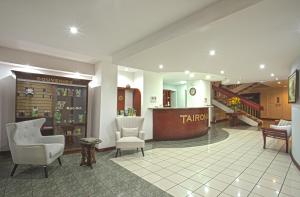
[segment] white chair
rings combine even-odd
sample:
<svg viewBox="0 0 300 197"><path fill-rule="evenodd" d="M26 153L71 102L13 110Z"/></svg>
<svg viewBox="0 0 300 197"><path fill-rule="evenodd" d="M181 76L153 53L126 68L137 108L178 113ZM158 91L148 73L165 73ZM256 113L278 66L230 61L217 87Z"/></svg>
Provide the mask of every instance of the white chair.
<svg viewBox="0 0 300 197"><path fill-rule="evenodd" d="M19 164L23 164L40 165L44 167L45 177L48 178L48 173L47 166L57 159L60 165L62 165L60 158L64 151L65 139L63 135L47 136L42 136L40 130L45 122L44 118L40 119L32 120L22 122L14 123L9 123L6 125L9 144L10 149L14 165L11 175L12 177L15 171Z"/></svg>
<svg viewBox="0 0 300 197"><path fill-rule="evenodd" d="M116 134L116 147L117 151L115 157L117 157L119 152L120 156L121 156L121 149L126 149L124 150L133 149L141 149L143 155L144 157L144 150L143 150L145 145L144 136L144 131L142 131L143 124L144 120L144 118L140 117L117 117L116 120L117 129Z"/></svg>

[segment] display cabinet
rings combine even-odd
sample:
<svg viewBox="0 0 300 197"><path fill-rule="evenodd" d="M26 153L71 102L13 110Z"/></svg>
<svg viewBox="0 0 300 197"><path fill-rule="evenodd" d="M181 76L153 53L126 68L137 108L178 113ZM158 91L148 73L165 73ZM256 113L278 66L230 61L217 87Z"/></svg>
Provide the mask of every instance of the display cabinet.
<svg viewBox="0 0 300 197"><path fill-rule="evenodd" d="M46 122L43 126L41 130L42 135L65 135L65 151L72 151L80 148L79 142L80 138L86 137L87 129L87 121L88 87L89 80L82 80L55 76L36 74L32 74L14 71L16 78L16 122L40 118L46 118Z"/></svg>

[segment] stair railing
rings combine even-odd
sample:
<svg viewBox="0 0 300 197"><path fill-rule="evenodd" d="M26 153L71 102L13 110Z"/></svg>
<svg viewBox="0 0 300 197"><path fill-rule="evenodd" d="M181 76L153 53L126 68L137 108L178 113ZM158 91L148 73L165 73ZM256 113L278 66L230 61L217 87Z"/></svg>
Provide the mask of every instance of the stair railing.
<svg viewBox="0 0 300 197"><path fill-rule="evenodd" d="M256 118L259 119L260 115L260 113L263 109L264 108L260 105L235 93L234 93L227 89L219 86L214 86L213 84L212 88L214 92L214 98L220 102L228 106L230 106L229 102L229 98L234 97L239 97L240 99L240 103L239 110L246 113L246 115L248 115Z"/></svg>

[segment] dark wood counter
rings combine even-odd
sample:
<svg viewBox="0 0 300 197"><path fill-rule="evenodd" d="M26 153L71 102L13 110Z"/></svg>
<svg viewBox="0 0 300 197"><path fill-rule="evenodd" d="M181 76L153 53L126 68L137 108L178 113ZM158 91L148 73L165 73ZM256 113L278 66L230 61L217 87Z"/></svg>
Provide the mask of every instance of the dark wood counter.
<svg viewBox="0 0 300 197"><path fill-rule="evenodd" d="M201 108L153 108L153 140L174 140L187 139L201 136L207 134L208 130L209 112L208 106Z"/></svg>

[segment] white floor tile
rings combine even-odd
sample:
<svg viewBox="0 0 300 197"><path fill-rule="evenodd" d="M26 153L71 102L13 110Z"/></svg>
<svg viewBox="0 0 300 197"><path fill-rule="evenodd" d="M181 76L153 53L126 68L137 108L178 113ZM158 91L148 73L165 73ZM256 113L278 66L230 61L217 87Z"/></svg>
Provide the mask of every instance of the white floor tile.
<svg viewBox="0 0 300 197"><path fill-rule="evenodd" d="M258 185L256 185L254 189L252 191L253 193L263 196L270 197L274 197L279 195L279 191L273 190L268 188L262 187Z"/></svg>
<svg viewBox="0 0 300 197"><path fill-rule="evenodd" d="M184 181L185 182L180 183L180 187L181 186L190 190L190 191L194 191L202 186L204 184L195 181L191 179L188 179Z"/></svg>
<svg viewBox="0 0 300 197"><path fill-rule="evenodd" d="M232 186L229 186L225 191L224 189L224 193L235 197L244 197L248 196L249 193L250 192L237 187L230 185Z"/></svg>
<svg viewBox="0 0 300 197"><path fill-rule="evenodd" d="M178 185L174 187L173 187L167 191L170 194L175 197L184 197L190 194L192 194L192 192L185 188Z"/></svg>
<svg viewBox="0 0 300 197"><path fill-rule="evenodd" d="M186 180L187 178L181 175L177 174L173 174L167 177L166 178L173 182L178 184Z"/></svg>
<svg viewBox="0 0 300 197"><path fill-rule="evenodd" d="M154 183L154 185L165 191L168 190L176 185L177 184L167 179L162 179Z"/></svg>
<svg viewBox="0 0 300 197"><path fill-rule="evenodd" d="M203 186L201 187L194 192L196 193L206 197L217 197L221 192L215 189L211 188L207 186Z"/></svg>
<svg viewBox="0 0 300 197"><path fill-rule="evenodd" d="M218 180L214 179L211 180L205 184L207 186L211 188L218 189L216 190L222 191L230 184L223 182L222 182Z"/></svg>

